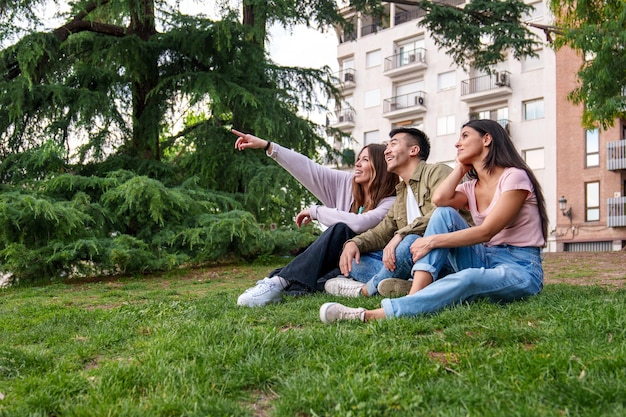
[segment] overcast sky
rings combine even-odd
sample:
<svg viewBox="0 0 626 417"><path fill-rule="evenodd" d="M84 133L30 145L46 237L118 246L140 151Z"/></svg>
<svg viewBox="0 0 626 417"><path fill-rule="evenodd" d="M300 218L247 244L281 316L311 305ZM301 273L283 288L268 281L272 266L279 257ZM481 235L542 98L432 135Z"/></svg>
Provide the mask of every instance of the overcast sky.
<svg viewBox="0 0 626 417"><path fill-rule="evenodd" d="M338 66L336 57L337 47L337 38L334 30L324 33L302 26L298 26L291 31L287 31L279 27L274 27L270 28L269 51L271 56L274 61L282 65L319 68L325 65L330 66L333 71L338 71Z"/></svg>

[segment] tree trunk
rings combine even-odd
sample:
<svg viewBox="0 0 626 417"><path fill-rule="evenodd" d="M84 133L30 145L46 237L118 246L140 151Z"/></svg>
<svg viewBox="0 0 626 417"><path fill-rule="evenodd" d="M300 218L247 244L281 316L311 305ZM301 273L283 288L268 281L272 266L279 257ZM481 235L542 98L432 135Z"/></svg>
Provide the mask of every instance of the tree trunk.
<svg viewBox="0 0 626 417"><path fill-rule="evenodd" d="M253 41L262 46L264 46L267 28L266 27L267 21L266 12L257 6L250 4L247 0L243 0L243 24L253 28Z"/></svg>
<svg viewBox="0 0 626 417"><path fill-rule="evenodd" d="M158 55L148 50L144 55L142 60L145 69L141 72L137 69L128 68L134 79L132 86L132 101L133 129L131 151L132 155L145 159L160 160L159 131L160 121L159 100L158 95L149 96L151 92L155 89L159 82L158 61ZM148 41L156 32L154 16L154 5L153 0L143 0L138 3L141 10L131 10L131 23L129 32L134 34L144 41Z"/></svg>

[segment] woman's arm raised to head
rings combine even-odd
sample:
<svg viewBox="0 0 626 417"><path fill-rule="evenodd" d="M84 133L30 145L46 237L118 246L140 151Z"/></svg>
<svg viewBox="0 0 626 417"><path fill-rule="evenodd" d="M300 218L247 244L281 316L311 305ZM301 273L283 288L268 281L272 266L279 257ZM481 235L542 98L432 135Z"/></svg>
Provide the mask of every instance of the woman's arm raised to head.
<svg viewBox="0 0 626 417"><path fill-rule="evenodd" d="M457 162L455 167L445 180L434 190L432 198L432 203L439 207L452 207L458 210L465 207L467 204L467 197L462 193L456 191L456 188L464 176L469 170L467 166L461 164Z"/></svg>

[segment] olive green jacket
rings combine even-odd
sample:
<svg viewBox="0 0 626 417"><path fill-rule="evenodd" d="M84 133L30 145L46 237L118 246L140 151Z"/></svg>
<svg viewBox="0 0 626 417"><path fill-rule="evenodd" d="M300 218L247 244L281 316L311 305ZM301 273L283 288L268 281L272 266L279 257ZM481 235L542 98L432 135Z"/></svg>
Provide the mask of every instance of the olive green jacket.
<svg viewBox="0 0 626 417"><path fill-rule="evenodd" d="M451 172L452 168L444 164L430 164L421 161L409 180L409 184L418 204L422 216L415 219L411 224L407 224L406 200L408 187L404 181L400 182L396 187L396 199L394 204L380 223L368 231L364 232L349 240L356 243L361 253L371 252L383 249L396 233L404 237L410 234L423 235L429 220L436 207L431 200L433 192ZM466 219L470 218L466 215Z"/></svg>

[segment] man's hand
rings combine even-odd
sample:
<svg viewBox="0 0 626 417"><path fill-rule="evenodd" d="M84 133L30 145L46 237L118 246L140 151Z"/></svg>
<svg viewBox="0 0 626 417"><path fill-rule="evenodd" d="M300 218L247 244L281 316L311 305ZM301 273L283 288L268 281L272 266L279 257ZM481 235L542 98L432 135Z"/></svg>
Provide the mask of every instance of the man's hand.
<svg viewBox="0 0 626 417"><path fill-rule="evenodd" d="M396 256L395 251L397 247L402 241L402 237L396 233L394 236L388 243L383 250L383 262L386 268L390 271L394 271L396 268Z"/></svg>
<svg viewBox="0 0 626 417"><path fill-rule="evenodd" d="M340 269L343 275L347 277L350 273L352 269L352 260L354 260L358 265L360 261L360 252L355 242L347 242L344 246L342 253L340 257L339 264Z"/></svg>

